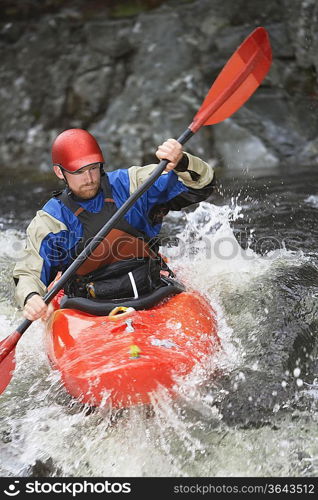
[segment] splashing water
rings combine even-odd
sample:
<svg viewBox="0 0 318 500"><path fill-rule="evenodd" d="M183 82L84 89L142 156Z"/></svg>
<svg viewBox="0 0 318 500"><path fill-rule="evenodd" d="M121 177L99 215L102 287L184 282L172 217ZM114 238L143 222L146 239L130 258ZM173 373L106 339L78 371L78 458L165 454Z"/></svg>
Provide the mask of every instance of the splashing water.
<svg viewBox="0 0 318 500"><path fill-rule="evenodd" d="M261 360L265 343L264 336L273 317L270 305L275 299L275 282L270 280L285 269L301 267L308 259L300 252L292 252L284 249L261 256L254 252L249 245L244 251L235 237L231 224L240 219L242 209L236 205L219 207L202 202L197 209L184 215L184 229L178 232L175 246L165 245L161 251L169 258L169 265L185 283L205 294L216 312L222 349L215 358L198 365L179 387L177 399L173 401L163 388L152 396L152 407L138 407L120 411L107 407L91 412L68 396L62 386L57 373L51 370L42 343L43 326L40 322L34 323L23 337L17 349L17 367L10 386L0 398L0 475L124 476L184 476L309 475L317 470L318 438L314 417L312 423L291 438L296 409L286 413L279 411L293 406L288 398L277 401L274 395L268 404L270 413L277 424L262 427L250 425L239 428L230 424L230 408L234 408L236 395L243 393L242 406L247 405L250 411L256 400L246 389L250 376L254 385L263 382L257 376L267 370ZM0 317L0 339L10 333L21 317L13 302L13 286L10 280L14 261L21 249L21 234L13 230L0 232L0 241L4 252L0 263L3 282ZM309 391L316 391L316 384L302 387L303 394ZM10 249L17 240L15 255ZM260 293L260 287L267 287L266 292ZM278 439L275 428L281 429ZM299 422L303 416L299 410ZM309 444L306 432L311 436ZM173 215L169 223L173 226ZM282 375L278 371L274 378Z"/></svg>
<svg viewBox="0 0 318 500"><path fill-rule="evenodd" d="M314 207L314 208L318 208L318 195L310 195L305 199L305 203L307 203Z"/></svg>

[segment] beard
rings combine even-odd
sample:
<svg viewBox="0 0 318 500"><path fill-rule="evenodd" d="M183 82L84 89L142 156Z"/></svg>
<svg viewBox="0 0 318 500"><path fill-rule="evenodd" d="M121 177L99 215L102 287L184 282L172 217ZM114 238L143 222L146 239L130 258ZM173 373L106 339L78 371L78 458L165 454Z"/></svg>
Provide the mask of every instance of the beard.
<svg viewBox="0 0 318 500"><path fill-rule="evenodd" d="M98 182L87 184L81 186L77 189L72 189L72 191L78 198L85 199L90 199L94 197L95 197L99 190L100 186L100 181L96 181Z"/></svg>

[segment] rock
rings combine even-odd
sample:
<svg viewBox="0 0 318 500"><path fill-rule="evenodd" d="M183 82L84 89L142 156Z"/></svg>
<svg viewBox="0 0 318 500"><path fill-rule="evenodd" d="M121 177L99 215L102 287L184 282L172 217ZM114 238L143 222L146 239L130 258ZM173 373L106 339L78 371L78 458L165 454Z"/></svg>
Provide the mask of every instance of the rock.
<svg viewBox="0 0 318 500"><path fill-rule="evenodd" d="M285 0L287 26L289 30L291 42L294 49L294 54L298 64L302 68L308 68L314 65L317 71L318 58L317 53L318 42L316 36L318 21L318 7L315 0L301 0L292 5L291 5Z"/></svg>
<svg viewBox="0 0 318 500"><path fill-rule="evenodd" d="M310 164L317 163L318 159L318 138L315 139L307 143L300 155L302 159L302 163L305 164Z"/></svg>
<svg viewBox="0 0 318 500"><path fill-rule="evenodd" d="M94 133L101 144L110 169L155 161L154 153L159 142L169 137L178 137L189 124L214 80L235 49L254 28L261 25L268 29L273 50L273 64L269 74L252 98L226 123L200 131L186 146L186 150L210 160L220 155L240 172L243 164L255 168L291 162L315 161L314 147L318 123L317 96L318 43L316 39L318 8L314 0L301 0L297 3L254 0L205 0L190 2L152 2L148 7L159 7L127 17L112 17L112 7L88 7L86 2L30 2L21 11L17 2L6 0L3 21L0 26L0 52L2 64L0 79L0 110L2 118L0 126L0 153L3 167L15 164L27 168L31 163L40 170L50 169L50 147L55 136L65 128L82 127ZM231 139L222 140L225 132Z"/></svg>
<svg viewBox="0 0 318 500"><path fill-rule="evenodd" d="M271 152L267 149L259 137L252 134L246 129L237 125L233 120L229 119L224 122L219 124L215 128L215 145L216 149L221 156L223 165L227 168L245 170L261 168L274 167L278 165L279 159Z"/></svg>

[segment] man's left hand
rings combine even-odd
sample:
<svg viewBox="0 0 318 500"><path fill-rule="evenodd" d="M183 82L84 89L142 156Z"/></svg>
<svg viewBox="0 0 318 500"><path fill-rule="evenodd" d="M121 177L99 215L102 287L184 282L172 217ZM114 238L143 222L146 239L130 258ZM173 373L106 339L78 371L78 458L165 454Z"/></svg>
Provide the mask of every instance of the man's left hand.
<svg viewBox="0 0 318 500"><path fill-rule="evenodd" d="M183 152L182 146L179 142L174 139L170 138L157 148L156 155L159 160L170 160L165 170L167 172L168 172L174 169L182 158Z"/></svg>

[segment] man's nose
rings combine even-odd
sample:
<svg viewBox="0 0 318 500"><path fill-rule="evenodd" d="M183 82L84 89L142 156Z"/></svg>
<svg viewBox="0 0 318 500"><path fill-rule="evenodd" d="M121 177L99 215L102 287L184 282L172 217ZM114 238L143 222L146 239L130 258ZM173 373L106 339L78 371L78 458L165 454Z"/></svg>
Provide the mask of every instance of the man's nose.
<svg viewBox="0 0 318 500"><path fill-rule="evenodd" d="M85 173L85 179L90 182L92 182L93 179L91 170L89 168Z"/></svg>

